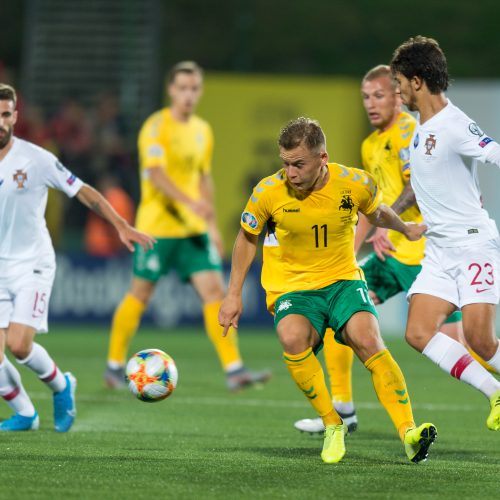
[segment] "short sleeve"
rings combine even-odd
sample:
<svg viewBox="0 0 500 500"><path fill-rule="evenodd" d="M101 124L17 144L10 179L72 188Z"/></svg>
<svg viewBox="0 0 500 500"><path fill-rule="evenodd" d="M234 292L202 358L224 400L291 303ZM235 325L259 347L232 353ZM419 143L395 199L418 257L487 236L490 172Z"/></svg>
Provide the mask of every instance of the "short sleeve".
<svg viewBox="0 0 500 500"><path fill-rule="evenodd" d="M160 167L165 168L167 165L167 157L164 145L161 140L162 135L161 134L162 120L160 114L155 114L144 123L139 134L138 146L140 161L140 166L142 170L155 167Z"/></svg>
<svg viewBox="0 0 500 500"><path fill-rule="evenodd" d="M382 202L383 197L382 192L379 188L372 175L366 172L362 172L365 177L362 183L359 184L360 188L358 191L356 196L359 208L359 211L366 215L369 215L376 211Z"/></svg>
<svg viewBox="0 0 500 500"><path fill-rule="evenodd" d="M416 125L416 123L411 121L407 121L404 126L405 128L399 125L398 135L399 133L398 142L398 159L400 167L401 175L405 183L409 183L411 171L410 166L410 146Z"/></svg>
<svg viewBox="0 0 500 500"><path fill-rule="evenodd" d="M271 211L268 196L269 190L265 190L261 188L259 183L254 189L252 194L248 201L242 214L240 223L242 228L247 232L256 235L260 234L271 216Z"/></svg>
<svg viewBox="0 0 500 500"><path fill-rule="evenodd" d="M49 187L57 189L64 192L69 197L74 197L83 186L83 182L62 164L54 155L47 153L44 163L41 169L41 174L43 181L43 183Z"/></svg>
<svg viewBox="0 0 500 500"><path fill-rule="evenodd" d="M476 159L482 162L488 162L490 150L494 148L497 144L493 139L486 135L480 127L474 121L460 120L450 126L451 134L451 148L460 155Z"/></svg>

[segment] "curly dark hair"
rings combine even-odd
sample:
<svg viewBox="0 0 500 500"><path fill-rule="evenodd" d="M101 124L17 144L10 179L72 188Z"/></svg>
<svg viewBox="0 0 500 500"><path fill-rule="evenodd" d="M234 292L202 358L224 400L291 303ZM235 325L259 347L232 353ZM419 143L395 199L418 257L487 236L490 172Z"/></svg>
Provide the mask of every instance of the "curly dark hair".
<svg viewBox="0 0 500 500"><path fill-rule="evenodd" d="M449 78L446 58L437 41L434 39L422 36L417 36L411 38L402 44L395 50L390 66L393 73L399 72L408 79L416 76L422 79L426 84L431 94L438 94L446 90L449 84Z"/></svg>
<svg viewBox="0 0 500 500"><path fill-rule="evenodd" d="M279 146L286 150L294 149L303 143L311 151L318 152L321 148L326 146L326 139L323 131L318 121L304 117L300 117L290 121L285 127L281 129L278 141Z"/></svg>

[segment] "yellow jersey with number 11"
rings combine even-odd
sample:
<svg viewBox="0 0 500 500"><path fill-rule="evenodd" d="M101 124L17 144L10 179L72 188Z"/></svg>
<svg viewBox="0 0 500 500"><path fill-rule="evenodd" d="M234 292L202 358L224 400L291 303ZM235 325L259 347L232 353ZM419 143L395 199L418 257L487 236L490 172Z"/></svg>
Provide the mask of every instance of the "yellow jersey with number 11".
<svg viewBox="0 0 500 500"><path fill-rule="evenodd" d="M380 205L382 196L371 175L361 170L332 163L327 165L330 177L324 187L305 196L289 186L284 169L258 182L241 216L241 226L247 232L257 235L268 225L263 252L262 285L266 292L268 309L273 313L275 300L286 292L320 289L340 280L357 280L365 278L354 255L354 229L358 219L358 210L366 214L372 214Z"/></svg>

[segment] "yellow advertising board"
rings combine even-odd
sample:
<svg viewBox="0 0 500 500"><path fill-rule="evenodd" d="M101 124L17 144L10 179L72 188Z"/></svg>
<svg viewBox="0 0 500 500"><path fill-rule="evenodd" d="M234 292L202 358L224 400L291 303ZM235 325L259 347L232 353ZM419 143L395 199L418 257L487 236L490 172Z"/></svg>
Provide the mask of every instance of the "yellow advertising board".
<svg viewBox="0 0 500 500"><path fill-rule="evenodd" d="M214 130L215 146L213 172L216 189L216 202L219 224L229 252L239 227L239 217L253 187L261 178L271 174L281 168L276 140L280 130L289 120L301 116L307 116L318 120L326 133L330 160L352 166L360 166L360 144L367 131L367 122L362 106L358 79L337 78L255 75L243 75L208 73L205 77L205 92L197 113L210 122Z"/></svg>

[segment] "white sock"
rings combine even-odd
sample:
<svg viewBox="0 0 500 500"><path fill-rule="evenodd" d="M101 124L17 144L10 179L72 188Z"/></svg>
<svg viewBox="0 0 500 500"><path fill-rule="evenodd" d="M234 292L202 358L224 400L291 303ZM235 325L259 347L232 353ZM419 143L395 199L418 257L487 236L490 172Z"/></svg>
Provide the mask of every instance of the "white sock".
<svg viewBox="0 0 500 500"><path fill-rule="evenodd" d="M17 359L17 362L29 368L36 373L40 380L45 383L51 388L53 392L60 392L64 390L66 386L66 380L63 374L52 359L46 350L40 345L34 342L31 353L24 359L22 360Z"/></svg>
<svg viewBox="0 0 500 500"><path fill-rule="evenodd" d="M497 349L497 350L493 357L491 359L487 361L487 363L497 370L498 373L500 373L500 342Z"/></svg>
<svg viewBox="0 0 500 500"><path fill-rule="evenodd" d="M436 363L439 367L459 380L471 385L480 391L488 398L495 392L500 389L500 383L485 369L476 361L471 356L463 345L439 331L428 343L423 350L423 354Z"/></svg>
<svg viewBox="0 0 500 500"><path fill-rule="evenodd" d="M23 416L30 417L35 414L35 409L21 382L21 378L19 373L15 367L5 356L3 361L0 365L0 395L15 412Z"/></svg>
<svg viewBox="0 0 500 500"><path fill-rule="evenodd" d="M244 366L242 361L235 361L224 367L224 372L225 370L226 375L230 375L235 372L239 372L239 371L243 370Z"/></svg>
<svg viewBox="0 0 500 500"><path fill-rule="evenodd" d="M350 402L343 402L333 401L333 405L336 411L341 413L345 415L348 415L354 412L354 405L352 401Z"/></svg>

